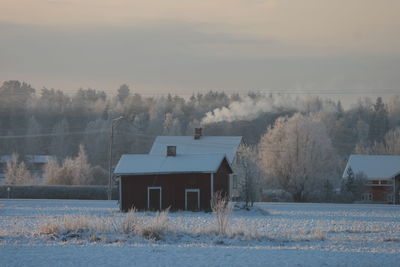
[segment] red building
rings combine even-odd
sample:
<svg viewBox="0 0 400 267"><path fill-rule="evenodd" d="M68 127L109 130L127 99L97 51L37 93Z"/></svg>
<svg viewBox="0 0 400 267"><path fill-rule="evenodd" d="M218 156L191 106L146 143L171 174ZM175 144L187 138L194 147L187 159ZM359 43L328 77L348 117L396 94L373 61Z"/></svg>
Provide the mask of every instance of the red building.
<svg viewBox="0 0 400 267"><path fill-rule="evenodd" d="M210 210L210 201L214 192L220 191L225 195L229 194L229 176L232 172L231 167L224 154L198 154L194 155L184 154L176 154L176 147L172 146L167 146L165 155L151 155L147 154L141 155L134 154L122 156L118 164L114 173L120 180L120 208L123 212L133 208L141 210L161 210L169 207L173 210Z"/></svg>
<svg viewBox="0 0 400 267"><path fill-rule="evenodd" d="M366 188L360 200L364 202L377 203L400 204L400 156L384 155L351 155L349 159L343 174L343 178L347 178L350 172L354 173L354 175L361 174L367 179Z"/></svg>
<svg viewBox="0 0 400 267"><path fill-rule="evenodd" d="M202 128L196 128L194 136L160 136L156 138L149 154L131 154L122 156L114 172L114 176L119 178L120 202L120 209L124 211L134 208L141 210L161 210L169 207L173 210L211 210L210 201L215 192L220 192L227 197L231 197L231 183L234 164L237 150L241 142L242 136L202 136Z"/></svg>

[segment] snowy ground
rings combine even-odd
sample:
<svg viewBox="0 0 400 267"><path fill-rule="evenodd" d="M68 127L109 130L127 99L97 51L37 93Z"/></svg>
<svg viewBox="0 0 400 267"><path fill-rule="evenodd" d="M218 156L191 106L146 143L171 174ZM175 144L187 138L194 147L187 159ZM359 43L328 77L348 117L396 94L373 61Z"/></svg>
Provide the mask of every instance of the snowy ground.
<svg viewBox="0 0 400 267"><path fill-rule="evenodd" d="M47 222L54 222L66 215L85 215L96 220L122 221L127 215L118 211L117 203L112 201L40 200L0 200L0 266L101 266L105 265L152 266L220 266L224 265L241 266L385 266L400 266L400 206L380 205L305 204L281 203L257 203L257 209L252 211L234 210L230 225L231 236L221 238L209 231L215 224L212 213L173 212L168 215L168 224L171 230L161 240L157 241L120 233L98 232L95 240L83 237L69 238L54 237L40 233L39 228ZM137 213L141 220L150 221L155 217L155 213Z"/></svg>

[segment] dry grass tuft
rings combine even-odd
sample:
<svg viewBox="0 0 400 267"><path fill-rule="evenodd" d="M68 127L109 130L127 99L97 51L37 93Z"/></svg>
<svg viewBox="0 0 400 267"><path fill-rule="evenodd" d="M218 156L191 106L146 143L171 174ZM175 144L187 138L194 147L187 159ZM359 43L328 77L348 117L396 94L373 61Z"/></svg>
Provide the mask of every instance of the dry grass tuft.
<svg viewBox="0 0 400 267"><path fill-rule="evenodd" d="M49 223L47 222L39 226L39 232L43 234L51 235L55 235L58 234L59 230L56 224L52 223Z"/></svg>
<svg viewBox="0 0 400 267"><path fill-rule="evenodd" d="M227 197L223 197L221 193L222 192L217 191L214 195L211 201L211 207L216 219L217 229L219 235L227 235L228 229L228 225L231 215L232 211L232 207L229 202Z"/></svg>
<svg viewBox="0 0 400 267"><path fill-rule="evenodd" d="M138 218L136 213L136 209L134 208L135 209L130 209L126 216L123 220L121 226L121 231L126 234L133 233L138 229Z"/></svg>
<svg viewBox="0 0 400 267"><path fill-rule="evenodd" d="M148 224L144 225L143 224L140 230L139 230L141 234L144 238L157 240L161 240L168 229L168 219L169 207L165 210L157 213L154 219L151 220Z"/></svg>

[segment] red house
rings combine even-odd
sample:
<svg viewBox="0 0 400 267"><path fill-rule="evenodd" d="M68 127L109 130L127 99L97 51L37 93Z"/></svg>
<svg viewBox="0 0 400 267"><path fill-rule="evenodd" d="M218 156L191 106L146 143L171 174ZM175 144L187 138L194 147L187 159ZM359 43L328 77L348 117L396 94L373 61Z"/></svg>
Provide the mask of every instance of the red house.
<svg viewBox="0 0 400 267"><path fill-rule="evenodd" d="M141 210L161 210L169 207L173 210L210 210L210 201L214 192L220 191L224 194L228 194L229 190L229 176L232 172L231 166L227 160L225 154L176 154L176 146L165 146L165 155L135 154L123 155L120 160L115 170L114 175L120 178L119 188L120 190L120 210L125 211L134 208Z"/></svg>
<svg viewBox="0 0 400 267"><path fill-rule="evenodd" d="M348 175L350 169L356 175L362 173L367 180L366 189L362 195L362 199L359 199L364 202L379 203L400 204L400 156L384 155L351 155L349 159L343 174L344 180Z"/></svg>

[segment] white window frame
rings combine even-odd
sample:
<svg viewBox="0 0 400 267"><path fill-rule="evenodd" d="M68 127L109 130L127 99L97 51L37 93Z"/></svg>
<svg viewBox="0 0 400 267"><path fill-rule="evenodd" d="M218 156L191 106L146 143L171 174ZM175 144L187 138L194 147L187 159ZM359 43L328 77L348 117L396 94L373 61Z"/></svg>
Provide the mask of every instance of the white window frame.
<svg viewBox="0 0 400 267"><path fill-rule="evenodd" d="M373 194L370 192L366 192L368 193L363 193L362 196L362 200L365 201L372 201L373 199Z"/></svg>
<svg viewBox="0 0 400 267"><path fill-rule="evenodd" d="M160 194L160 202L159 209L161 212L162 208L162 189L159 185L159 187L147 187L147 208L149 211L150 207L150 190L159 190Z"/></svg>
<svg viewBox="0 0 400 267"><path fill-rule="evenodd" d="M198 205L197 209L199 210L200 208L200 189L185 189L185 210L188 210L187 205L187 193L190 192L196 192L198 195Z"/></svg>

